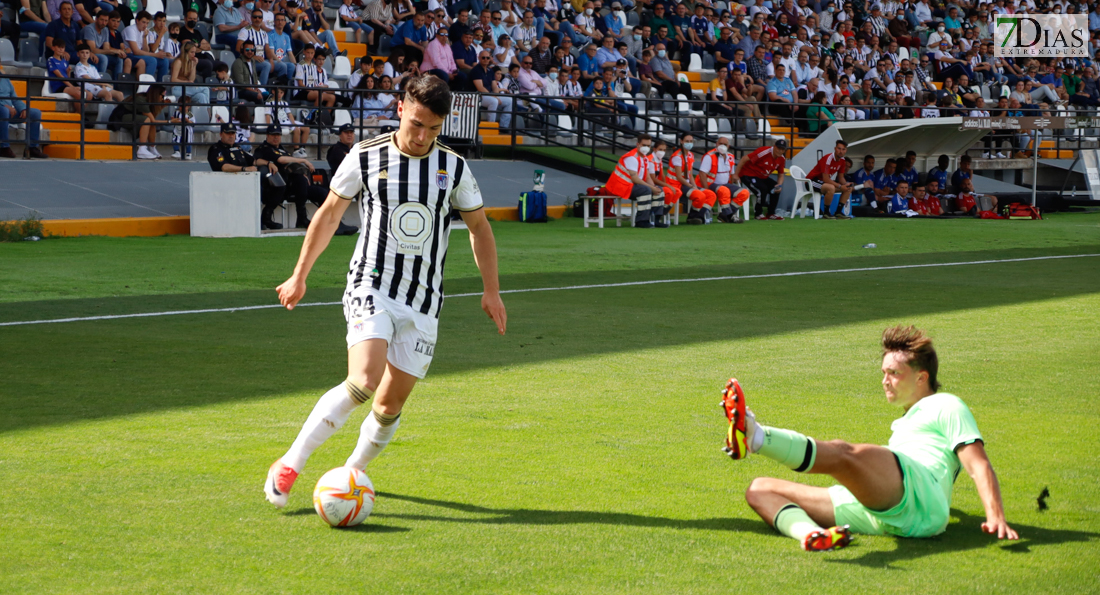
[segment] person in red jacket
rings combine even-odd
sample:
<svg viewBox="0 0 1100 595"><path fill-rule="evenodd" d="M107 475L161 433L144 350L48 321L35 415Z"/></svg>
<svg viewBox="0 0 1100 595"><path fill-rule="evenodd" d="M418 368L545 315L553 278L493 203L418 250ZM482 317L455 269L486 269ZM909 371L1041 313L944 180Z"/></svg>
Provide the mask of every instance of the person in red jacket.
<svg viewBox="0 0 1100 595"><path fill-rule="evenodd" d="M787 148L787 141L783 139L777 139L772 147L761 147L744 156L737 164L736 169L731 177L733 182L754 189L759 199L756 209L757 218L761 220L763 212L763 203L768 203L768 219L782 219L775 213L784 178L785 162L785 152ZM770 176L773 172L777 172L777 178L774 182Z"/></svg>
<svg viewBox="0 0 1100 595"><path fill-rule="evenodd" d="M635 149L628 152L620 158L606 185L608 192L627 200L636 200L635 227L652 228L653 200L655 195L660 195L661 190L652 180L650 173L651 166L648 157L652 149L653 141L649 135L643 134L638 136Z"/></svg>
<svg viewBox="0 0 1100 595"><path fill-rule="evenodd" d="M853 189L853 184L846 181L845 176L847 165L845 157L847 149L847 142L837 139L834 151L822 157L814 167L807 175L813 188L821 193L822 198L821 211L823 217L829 219L850 219L843 212ZM834 195L838 190L842 193L834 216L830 211L831 206Z"/></svg>

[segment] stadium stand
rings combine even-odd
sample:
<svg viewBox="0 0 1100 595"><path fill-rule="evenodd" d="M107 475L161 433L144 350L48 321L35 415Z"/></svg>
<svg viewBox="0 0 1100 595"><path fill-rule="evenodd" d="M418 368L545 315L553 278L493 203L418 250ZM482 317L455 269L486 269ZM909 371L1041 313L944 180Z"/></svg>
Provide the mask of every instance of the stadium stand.
<svg viewBox="0 0 1100 595"><path fill-rule="evenodd" d="M1092 114L1100 102L1100 73L1090 59L1001 59L993 56L992 31L995 15L1025 9L1037 12L1063 11L1061 4L1014 0L905 3L892 0L767 0L741 3L705 0L603 1L520 0L488 2L480 14L471 13L481 2L446 0L432 3L379 0L352 0L348 10L374 31L367 46L338 14L343 2L268 1L211 5L174 0L150 0L144 8L154 17L146 33L149 49L172 60L181 44L169 35L167 23L187 20L190 6L198 9L199 60L231 65L237 60L236 45L222 45L226 38L254 40L264 101L275 86L286 86L292 118L312 128L309 143L319 147L331 142L334 128L352 116L361 136L375 134L393 118L385 104L406 77L429 69L448 79L455 91L475 92L474 77L491 93L514 96L512 118L494 117L482 108L477 145L576 145L575 133L586 134L616 150L632 145L632 136L643 131L671 142L681 132L696 132L708 146L720 135L732 135L734 150L750 150L778 137L788 138L790 160L835 123L959 116L1040 116ZM33 3L36 17L22 15L20 1L4 0L5 18L19 29L17 39L0 38L0 56L6 76L23 77L29 84L16 80L16 91L42 112L46 154L66 158L115 159L135 155L130 130L113 126L115 105L89 105L49 92L42 79L51 49L41 47L58 19L50 3ZM1077 148L1095 148L1096 130L1048 131L1038 146L1025 134L995 134L961 150L986 159L1023 158L1038 150L1041 158L1077 158ZM211 104L194 103L197 145L214 143L213 110L240 102L240 90L230 87L227 94L210 93ZM296 98L296 79L259 64L281 62L289 54L293 67L280 72L308 71L302 84L336 92L333 109ZM133 60L114 84L127 95L123 106L148 83L141 60ZM303 47L327 46L332 38L339 49L315 74L299 58ZM278 14L286 15L289 52L267 37ZM1100 8L1089 2L1090 55L1100 43ZM171 125L164 123L156 143L171 145ZM123 6L120 33L136 14ZM491 55L484 67L477 58L482 49ZM210 85L214 77L198 77L195 85ZM252 22L262 12L262 27ZM1082 9L1069 3L1064 12Z"/></svg>

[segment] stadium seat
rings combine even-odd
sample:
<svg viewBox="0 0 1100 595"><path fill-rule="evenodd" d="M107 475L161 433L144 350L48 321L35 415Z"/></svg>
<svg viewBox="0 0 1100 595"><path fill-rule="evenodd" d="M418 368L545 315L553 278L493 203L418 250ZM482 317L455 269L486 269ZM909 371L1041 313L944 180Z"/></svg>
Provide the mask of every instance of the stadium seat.
<svg viewBox="0 0 1100 595"><path fill-rule="evenodd" d="M229 50L221 50L218 54L218 60L227 64L231 66L236 59L236 56L233 51Z"/></svg>
<svg viewBox="0 0 1100 595"><path fill-rule="evenodd" d="M572 118L566 115L558 116L558 127L557 136L563 136L570 137L574 135Z"/></svg>
<svg viewBox="0 0 1100 595"><path fill-rule="evenodd" d="M228 107L223 105L215 105L210 108L210 123L212 124L219 125L225 123L230 123L230 116Z"/></svg>
<svg viewBox="0 0 1100 595"><path fill-rule="evenodd" d="M905 60L910 58L909 52L908 48L904 47L899 47L898 54L899 60Z"/></svg>
<svg viewBox="0 0 1100 595"><path fill-rule="evenodd" d="M258 125L267 124L267 118L269 111L266 106L258 106L254 108L253 122Z"/></svg>
<svg viewBox="0 0 1100 595"><path fill-rule="evenodd" d="M807 201L812 208L814 219L820 218L818 203L819 197L806 177L804 172L800 167L791 165L790 170L791 177L795 182L795 197L791 212L791 218L798 216L805 218L805 208L807 205Z"/></svg>
<svg viewBox="0 0 1100 595"><path fill-rule="evenodd" d="M694 52L689 54L689 61L688 72L702 72L702 60L700 55Z"/></svg>
<svg viewBox="0 0 1100 595"><path fill-rule="evenodd" d="M349 79L351 72L351 64L347 57L343 56L337 56L335 59L331 79L337 81L346 81Z"/></svg>
<svg viewBox="0 0 1100 595"><path fill-rule="evenodd" d="M30 68L34 66L31 62L16 61L15 50L11 41L6 38L0 38L0 61L3 65L21 68Z"/></svg>
<svg viewBox="0 0 1100 595"><path fill-rule="evenodd" d="M40 58L39 46L40 42L39 38L36 36L20 40L20 50L19 55L22 61L34 64L39 62Z"/></svg>
<svg viewBox="0 0 1100 595"><path fill-rule="evenodd" d="M149 83L155 83L156 81L155 76L148 74L141 74L138 78L139 82L146 83L139 85L136 92L139 93L145 93L149 87Z"/></svg>
<svg viewBox="0 0 1100 595"><path fill-rule="evenodd" d="M391 52L390 42L392 38L390 35L384 34L380 36L378 46L377 52L380 57L388 57Z"/></svg>
<svg viewBox="0 0 1100 595"><path fill-rule="evenodd" d="M333 127L338 128L344 124L348 124L352 123L352 119L350 111L346 109L336 109L334 114Z"/></svg>
<svg viewBox="0 0 1100 595"><path fill-rule="evenodd" d="M637 11L631 11L626 14L626 22L628 26L633 27L638 27L640 24L640 18Z"/></svg>
<svg viewBox="0 0 1100 595"><path fill-rule="evenodd" d="M169 23L182 21L184 17L183 8L181 0L164 0L165 5L166 21Z"/></svg>
<svg viewBox="0 0 1100 595"><path fill-rule="evenodd" d="M56 93L50 92L49 81L43 81L41 92L40 96L55 99L66 101L71 100L71 97L64 93Z"/></svg>
<svg viewBox="0 0 1100 595"><path fill-rule="evenodd" d="M195 118L195 130L197 133L210 132L216 133L220 131L217 126L210 125L210 108L206 106L197 106L192 108L192 111Z"/></svg>

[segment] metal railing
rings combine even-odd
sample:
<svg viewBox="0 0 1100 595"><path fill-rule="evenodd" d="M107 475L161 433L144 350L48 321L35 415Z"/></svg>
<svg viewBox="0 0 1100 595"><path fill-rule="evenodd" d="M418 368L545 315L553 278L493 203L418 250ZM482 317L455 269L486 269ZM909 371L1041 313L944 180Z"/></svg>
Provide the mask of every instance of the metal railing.
<svg viewBox="0 0 1100 595"><path fill-rule="evenodd" d="M732 151L746 152L777 138L787 139L791 155L807 144L832 122L818 119L817 128L806 114L807 104L799 104L793 115L773 102L712 101L695 96L682 99L625 96L619 103L599 105L591 98L506 95L512 99L509 156L531 156L534 152L519 137L535 139L540 147L567 149L584 170L603 173L611 169L622 150L632 148L637 135L644 132L672 143L686 132L696 137L696 152L705 152L715 145L720 135L729 137ZM174 101L160 104L157 131L170 131L176 124L166 123L176 102L171 93L177 86L185 90L221 87L232 88L236 103L213 101L190 104L197 115L204 110L206 115L193 124L195 132L214 131L212 140L196 133L192 145L198 148L216 143L219 123L211 120L212 107L225 107L231 114L242 103L250 108L269 107L266 103L242 102L239 91L253 87L231 83L194 83L129 80L115 81L12 75L5 78L26 81L26 90L21 99L33 108L36 102L51 101L67 105L72 113L80 114L76 140L50 138L41 144L78 146L82 160L88 148L105 145L130 145L132 158L136 158L138 124L108 121L108 116L118 105L125 105L135 114L138 88L155 84L164 87ZM276 89L283 89L291 113L296 116L304 109L327 109L312 102L294 100L294 95L302 91L318 91L343 97L332 110L349 110L349 116L360 109L345 104L362 90L330 87L304 87L268 84L261 87L273 95ZM1054 142L1054 147L1037 147L1041 150L1072 151L1096 147L1100 130L1045 130L1041 140ZM311 133L303 145L314 159L322 159L332 140L325 137L336 129L335 122L301 122ZM86 99L88 85L107 82L126 95L121 101ZM81 90L79 99L38 94L43 84L63 80ZM877 112L879 116L902 115L899 107L879 105L850 106L870 117ZM352 117L351 122L360 139L380 132L383 125ZM1024 134L1001 133L996 140L1010 142L1015 149L1028 151ZM127 131L131 134L114 134L105 142L88 140L87 130ZM72 117L43 116L41 124L72 123ZM576 100L576 109L562 110L551 107L555 101ZM1098 116L1097 107L1076 106L1076 115ZM451 140L481 153L485 147L476 141ZM266 122L245 123L261 137ZM1055 110L1040 111L1025 108L1026 115L1058 115ZM956 114L939 107L941 115L966 115L969 109L959 107ZM399 95L403 92L375 90L370 92L386 95ZM745 116L756 108L761 117ZM825 105L835 115L839 106ZM1002 110L986 108L994 117ZM981 141L972 150L984 150ZM482 122L488 112L482 109Z"/></svg>

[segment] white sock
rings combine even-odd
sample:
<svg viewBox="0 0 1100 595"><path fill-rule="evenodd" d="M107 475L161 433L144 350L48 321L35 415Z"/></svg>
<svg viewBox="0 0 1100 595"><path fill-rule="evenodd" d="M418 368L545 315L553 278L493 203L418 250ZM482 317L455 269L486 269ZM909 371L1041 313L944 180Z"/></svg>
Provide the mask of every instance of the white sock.
<svg viewBox="0 0 1100 595"><path fill-rule="evenodd" d="M747 433L752 435L748 445L750 452L757 453L765 441L765 433L762 427L756 422L754 414L748 410L746 417Z"/></svg>
<svg viewBox="0 0 1100 595"><path fill-rule="evenodd" d="M368 414L361 427L361 433L356 448L346 461L345 466L352 467L362 470L381 453L392 438L400 424L400 417L389 426L382 426L373 410Z"/></svg>
<svg viewBox="0 0 1100 595"><path fill-rule="evenodd" d="M320 399L304 424L296 440L282 458L282 462L296 471L301 472L310 455L345 423L352 411L357 407L358 403L349 396L345 383L341 383L327 392Z"/></svg>

